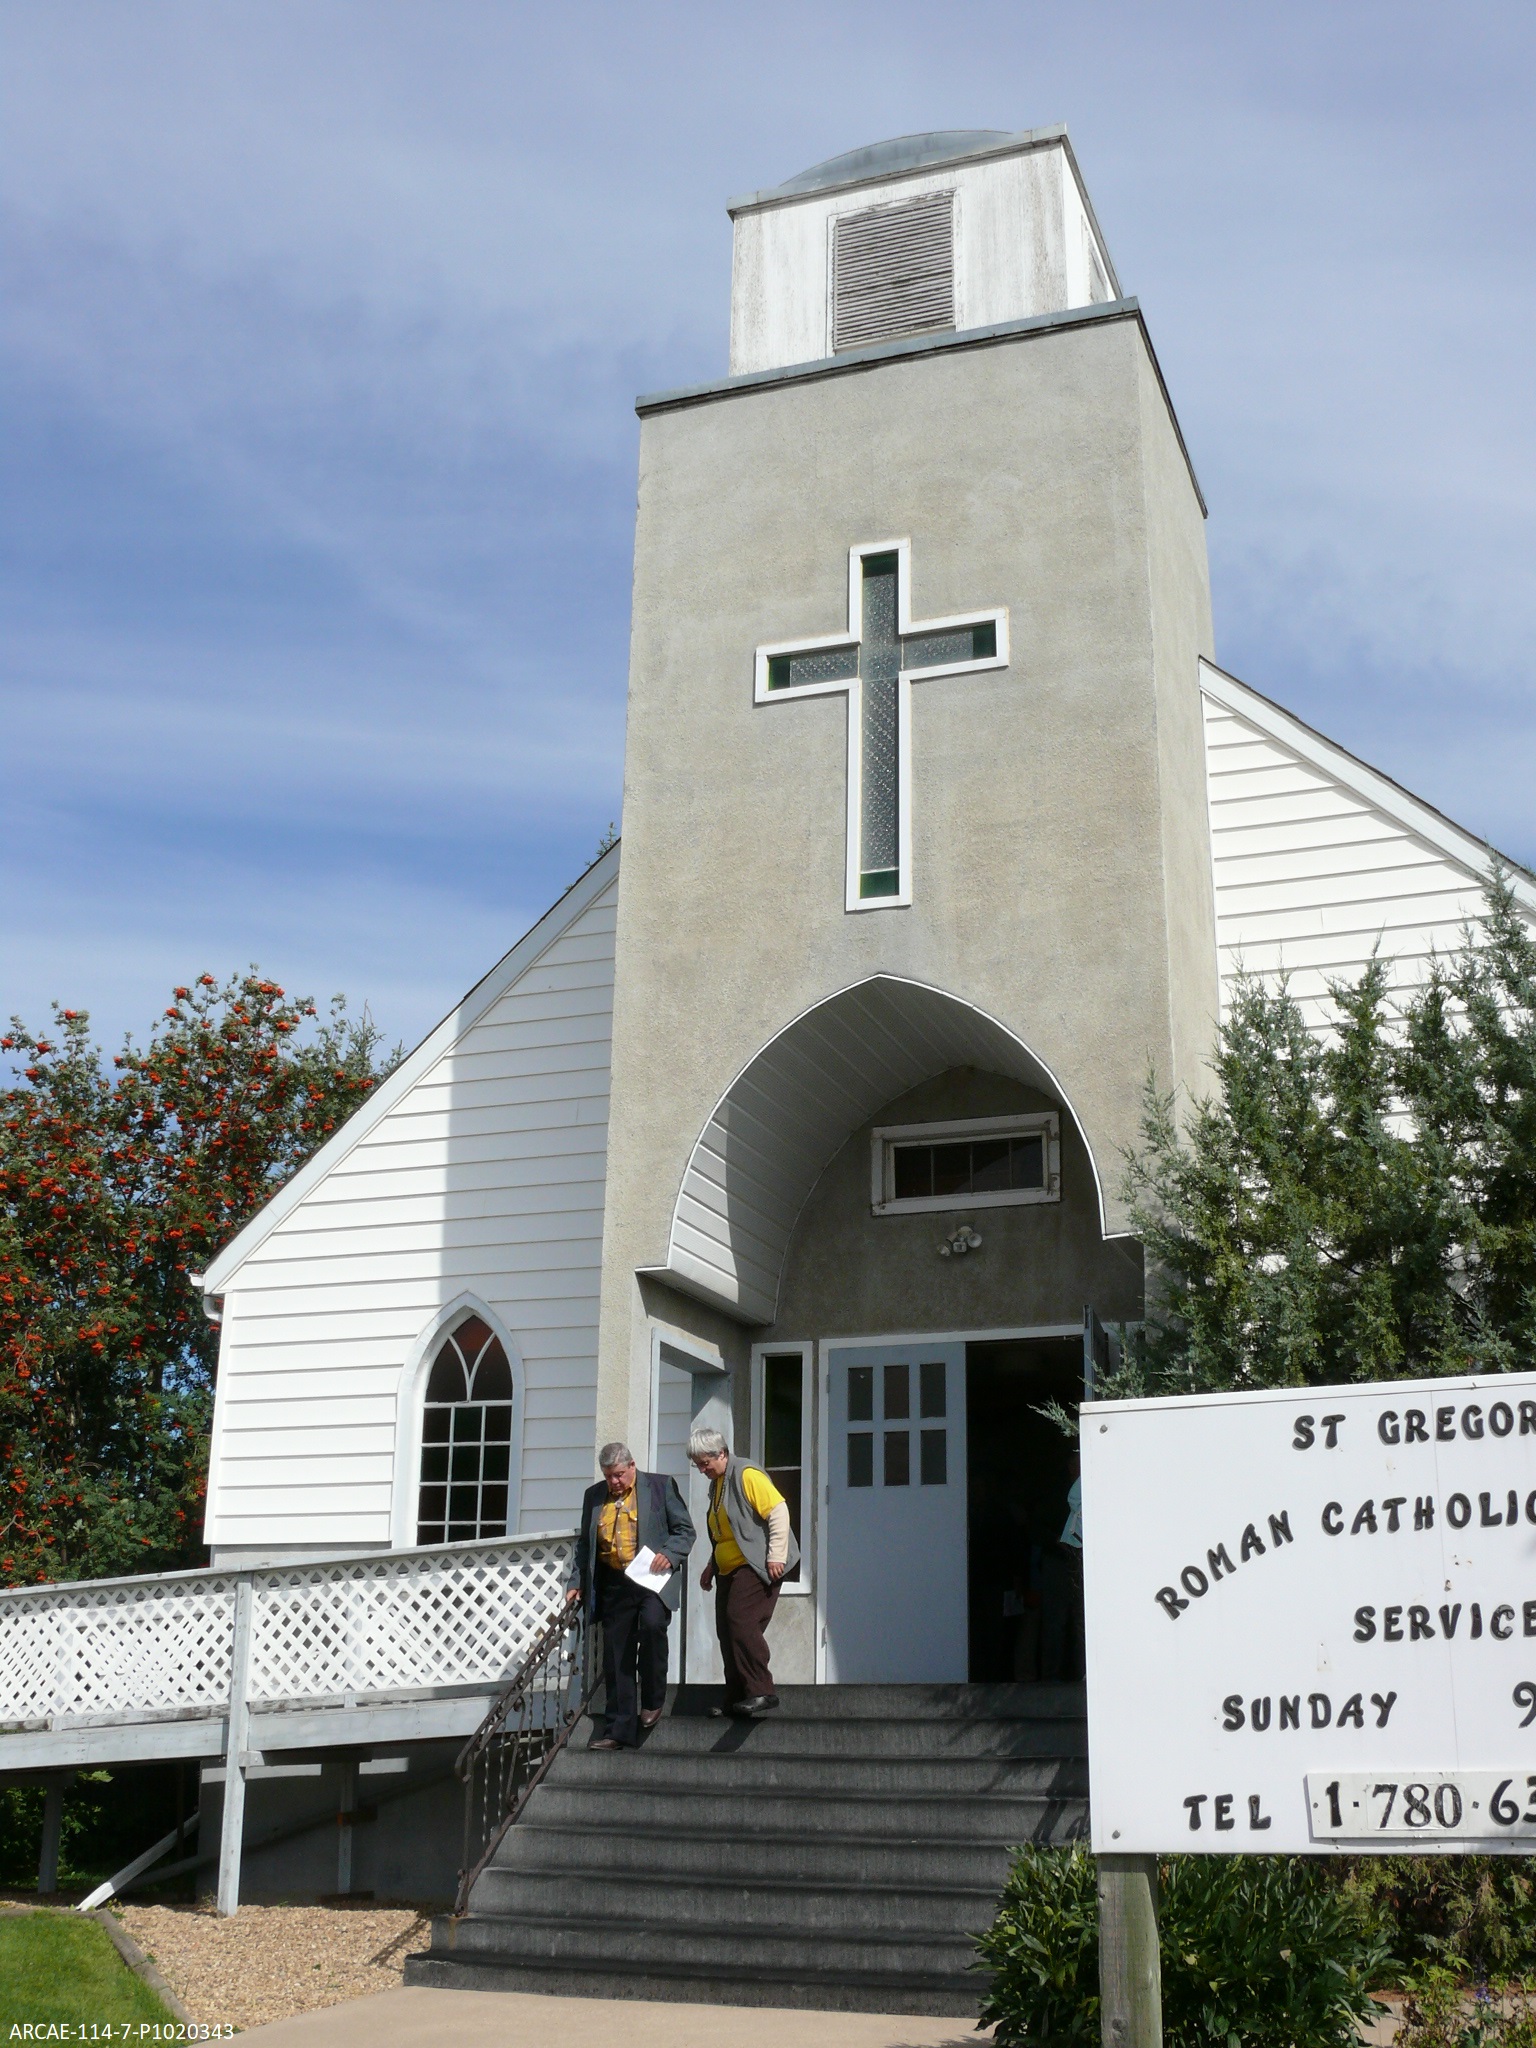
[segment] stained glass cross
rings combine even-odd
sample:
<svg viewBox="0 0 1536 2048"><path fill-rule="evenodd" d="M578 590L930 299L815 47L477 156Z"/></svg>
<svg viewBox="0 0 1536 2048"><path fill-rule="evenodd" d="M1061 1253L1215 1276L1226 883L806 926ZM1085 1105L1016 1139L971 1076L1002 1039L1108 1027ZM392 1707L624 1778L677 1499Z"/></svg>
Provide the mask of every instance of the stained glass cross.
<svg viewBox="0 0 1536 2048"><path fill-rule="evenodd" d="M849 555L848 623L846 632L759 647L755 652L754 695L759 704L806 696L845 693L848 700L847 908L853 911L911 903L910 687L913 681L997 669L1008 663L1008 617L1006 608L920 621L910 619L910 541L900 540L854 546Z"/></svg>

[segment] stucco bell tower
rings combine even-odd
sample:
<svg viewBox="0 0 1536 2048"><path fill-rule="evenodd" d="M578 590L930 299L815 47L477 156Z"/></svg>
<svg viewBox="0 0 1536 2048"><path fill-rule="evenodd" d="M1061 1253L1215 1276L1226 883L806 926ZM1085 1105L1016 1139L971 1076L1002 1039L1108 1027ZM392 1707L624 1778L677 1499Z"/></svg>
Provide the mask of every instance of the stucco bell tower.
<svg viewBox="0 0 1536 2048"><path fill-rule="evenodd" d="M1203 504L1138 305L1123 293L1064 131L927 135L864 149L735 202L730 374L712 385L643 398L601 1315L598 1431L646 1440L657 1328L715 1347L728 1366L779 1324L793 1242L833 1161L883 1107L977 1073L1061 1113L1062 1219L964 1271L915 1237L859 1308L906 1330L1008 1321L1010 1285L1071 1298L1098 1288L1130 1301L1118 1181L1146 1073L1198 1086L1218 1010L1198 662L1212 647ZM867 1189L848 1184L876 1264L898 1243ZM839 1253L850 1289L862 1252Z"/></svg>

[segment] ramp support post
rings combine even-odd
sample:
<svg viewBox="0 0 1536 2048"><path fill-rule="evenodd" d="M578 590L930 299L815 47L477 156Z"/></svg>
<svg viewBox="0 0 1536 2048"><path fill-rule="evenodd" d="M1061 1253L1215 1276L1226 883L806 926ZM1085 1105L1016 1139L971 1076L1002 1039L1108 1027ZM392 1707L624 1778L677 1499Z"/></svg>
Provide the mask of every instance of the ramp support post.
<svg viewBox="0 0 1536 2048"><path fill-rule="evenodd" d="M64 1795L75 1774L70 1772L50 1779L46 1783L37 1887L39 1897L57 1893L61 1841Z"/></svg>
<svg viewBox="0 0 1536 2048"><path fill-rule="evenodd" d="M236 1582L223 1796L223 1809L218 1871L217 1910L219 1916L230 1917L238 1910L246 1782L245 1774L249 1724L248 1696L254 1586L250 1576L242 1576Z"/></svg>

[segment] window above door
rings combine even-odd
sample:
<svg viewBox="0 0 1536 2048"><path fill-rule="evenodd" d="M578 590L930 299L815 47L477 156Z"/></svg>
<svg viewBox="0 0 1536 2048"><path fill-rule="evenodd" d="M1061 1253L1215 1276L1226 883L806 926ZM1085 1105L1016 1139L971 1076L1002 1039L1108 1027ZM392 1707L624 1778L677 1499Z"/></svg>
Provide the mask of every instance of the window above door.
<svg viewBox="0 0 1536 2048"><path fill-rule="evenodd" d="M876 1215L929 1212L1060 1201L1059 1117L1054 1111L1027 1114L875 1128L872 1134L871 1181L872 1208Z"/></svg>

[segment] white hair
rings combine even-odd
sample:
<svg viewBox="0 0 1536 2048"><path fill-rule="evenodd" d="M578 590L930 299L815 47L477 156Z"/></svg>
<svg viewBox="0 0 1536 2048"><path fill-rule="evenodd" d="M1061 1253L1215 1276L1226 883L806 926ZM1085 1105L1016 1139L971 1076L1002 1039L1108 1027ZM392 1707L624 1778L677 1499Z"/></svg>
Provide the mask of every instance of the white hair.
<svg viewBox="0 0 1536 2048"><path fill-rule="evenodd" d="M628 1445L621 1441L613 1441L604 1445L599 1454L600 1469L606 1472L612 1469L629 1465L635 1462L633 1454Z"/></svg>
<svg viewBox="0 0 1536 2048"><path fill-rule="evenodd" d="M688 1440L688 1456L690 1460L715 1457L724 1452L729 1453L729 1445L726 1438L718 1429L706 1426L693 1429Z"/></svg>

